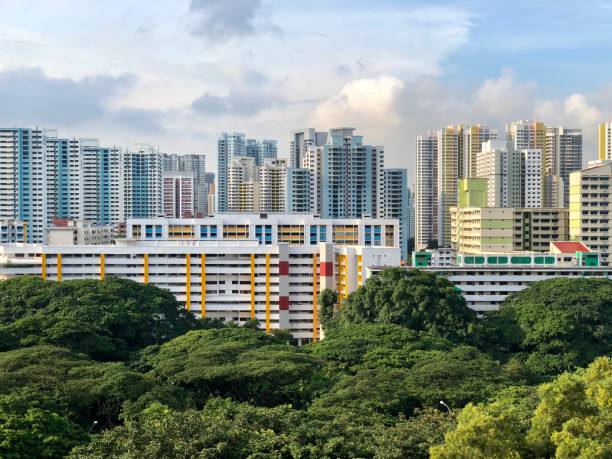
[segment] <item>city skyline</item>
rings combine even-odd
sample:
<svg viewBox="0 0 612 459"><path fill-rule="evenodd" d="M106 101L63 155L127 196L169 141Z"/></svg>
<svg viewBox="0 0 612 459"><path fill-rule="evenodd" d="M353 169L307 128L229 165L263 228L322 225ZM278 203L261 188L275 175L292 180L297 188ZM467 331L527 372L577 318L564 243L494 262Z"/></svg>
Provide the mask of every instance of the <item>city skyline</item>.
<svg viewBox="0 0 612 459"><path fill-rule="evenodd" d="M287 157L287 133L302 126L355 126L375 144L385 144L388 167L407 167L413 184L416 145L402 140L449 124L485 122L501 132L507 119L543 119L547 124L583 128L585 160L596 158L597 122L612 118L608 65L599 57L611 47L609 24L612 11L608 2L588 1L570 15L556 2L514 2L511 6L473 1L455 2L313 2L228 1L134 2L109 6L92 2L18 2L11 0L3 2L2 32L3 58L0 64L0 96L6 102L0 125L35 125L58 128L69 136L100 137L121 145L146 140L171 153L203 152L211 157L210 170L217 168L212 154L218 132L237 130L279 140L280 156ZM330 27L333 18L342 18L343 28ZM520 17L509 26L508 16ZM495 41L487 35L495 29ZM570 54L573 68L567 68Z"/></svg>

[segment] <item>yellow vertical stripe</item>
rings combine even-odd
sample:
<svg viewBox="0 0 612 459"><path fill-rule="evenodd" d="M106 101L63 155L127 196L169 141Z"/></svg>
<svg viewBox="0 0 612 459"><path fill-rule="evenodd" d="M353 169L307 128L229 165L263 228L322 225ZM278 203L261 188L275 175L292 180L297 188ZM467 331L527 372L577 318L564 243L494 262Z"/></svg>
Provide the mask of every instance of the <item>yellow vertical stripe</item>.
<svg viewBox="0 0 612 459"><path fill-rule="evenodd" d="M601 123L599 126L599 155L598 155L600 160L605 160L606 158L606 123Z"/></svg>
<svg viewBox="0 0 612 459"><path fill-rule="evenodd" d="M270 333L270 255L266 253L266 289L265 293L266 297L266 334L269 335Z"/></svg>
<svg viewBox="0 0 612 459"><path fill-rule="evenodd" d="M149 280L149 256L148 254L144 254L144 267L143 265L144 271L144 284L148 284Z"/></svg>
<svg viewBox="0 0 612 459"><path fill-rule="evenodd" d="M201 258L201 317L203 320L206 316L206 255L202 253Z"/></svg>
<svg viewBox="0 0 612 459"><path fill-rule="evenodd" d="M100 280L104 280L105 278L105 254L100 254Z"/></svg>
<svg viewBox="0 0 612 459"><path fill-rule="evenodd" d="M318 339L318 330L319 326L318 321L318 255L314 253L313 258L313 342L316 342Z"/></svg>
<svg viewBox="0 0 612 459"><path fill-rule="evenodd" d="M189 312L191 305L191 261L190 254L185 254L185 294L186 296L185 303L186 308Z"/></svg>
<svg viewBox="0 0 612 459"><path fill-rule="evenodd" d="M251 306L250 315L251 319L255 319L255 254L251 254L251 269L250 273L251 289L251 295L250 299L251 301L250 308Z"/></svg>
<svg viewBox="0 0 612 459"><path fill-rule="evenodd" d="M41 256L41 278L44 280L46 280L47 276L47 265L46 254L42 253Z"/></svg>
<svg viewBox="0 0 612 459"><path fill-rule="evenodd" d="M62 278L62 255L63 254L59 253L57 255L57 281L60 282L61 282Z"/></svg>

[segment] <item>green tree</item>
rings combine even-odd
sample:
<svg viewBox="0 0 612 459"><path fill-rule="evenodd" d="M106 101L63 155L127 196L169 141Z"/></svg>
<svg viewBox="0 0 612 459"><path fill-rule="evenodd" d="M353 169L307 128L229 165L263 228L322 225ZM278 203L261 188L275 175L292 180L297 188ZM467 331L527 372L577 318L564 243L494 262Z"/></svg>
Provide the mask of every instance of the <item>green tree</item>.
<svg viewBox="0 0 612 459"><path fill-rule="evenodd" d="M612 281L605 279L576 279L558 278L532 284L530 287L508 297L498 312L491 314L489 321L500 346L511 351L523 353L523 357L528 368L534 373L544 376L557 374L587 365L599 356L612 354Z"/></svg>
<svg viewBox="0 0 612 459"><path fill-rule="evenodd" d="M136 401L153 389L156 385L164 387L169 384L156 381L149 376L141 374L127 368L121 363L104 363L93 361L86 356L66 349L49 346L37 346L0 353L0 411L15 413L25 413L29 409L35 407L56 412L71 419L84 427L90 426L93 421L97 421L101 427L117 424L124 403L128 401Z"/></svg>
<svg viewBox="0 0 612 459"><path fill-rule="evenodd" d="M338 299L336 292L330 289L325 289L320 292L318 299L319 311L319 318L322 325L326 331L327 327L331 322L335 316L336 312L337 299Z"/></svg>
<svg viewBox="0 0 612 459"><path fill-rule="evenodd" d="M25 276L0 282L0 334L8 334L16 340L19 346L30 346L38 344L52 344L71 348L100 360L125 360L130 352L149 345L162 343L200 326L197 319L181 307L169 291L119 278L109 278L103 281L91 280L75 280L58 283Z"/></svg>
<svg viewBox="0 0 612 459"><path fill-rule="evenodd" d="M0 411L0 456L4 458L16 459L61 458L65 457L72 448L88 441L88 435L84 430L68 419L53 412L30 407L24 414L10 414Z"/></svg>
<svg viewBox="0 0 612 459"><path fill-rule="evenodd" d="M450 281L441 276L420 270L408 270L401 268L390 268L367 280L364 286L349 295L340 310L339 320L349 324L369 322L398 324L416 331L425 331L455 341L464 341L471 339L477 327L477 314L467 306L463 297Z"/></svg>
<svg viewBox="0 0 612 459"><path fill-rule="evenodd" d="M534 414L529 440L539 454L548 455L555 453L557 458L588 458L601 459L612 457L612 359L603 357L594 361L587 369L561 375L555 381L542 385L538 392L541 401Z"/></svg>
<svg viewBox="0 0 612 459"><path fill-rule="evenodd" d="M398 325L375 323L358 323L335 327L327 332L324 340L305 346L306 351L326 362L328 366L344 370L355 371L361 368L402 368L408 366L408 358L416 351L449 351L453 348L453 344L447 340L424 333L417 332Z"/></svg>
<svg viewBox="0 0 612 459"><path fill-rule="evenodd" d="M412 418L400 418L396 424L386 429L382 429L376 440L376 449L374 457L378 459L401 459L405 458L418 459L429 459L429 448L443 443L445 434L456 427L456 420L453 413L447 413L431 408L418 410Z"/></svg>
<svg viewBox="0 0 612 459"><path fill-rule="evenodd" d="M488 412L485 408L469 404L458 414L458 425L456 429L446 434L444 444L432 447L430 453L432 459L487 459L491 458L506 459L521 459L521 452L524 440L516 414L512 409L503 410L499 412Z"/></svg>
<svg viewBox="0 0 612 459"><path fill-rule="evenodd" d="M143 459L203 457L253 458L276 457L300 457L302 448L298 437L293 433L294 427L300 423L299 413L286 406L271 408L259 408L226 400L212 399L206 405L202 411L190 410L176 412L158 404L151 406L136 418L128 420L125 425L104 432L89 444L75 449L68 458L75 459L90 459L116 457L127 459Z"/></svg>
<svg viewBox="0 0 612 459"><path fill-rule="evenodd" d="M197 403L202 404L210 395L230 396L239 401L250 401L259 405L271 406L282 403L305 404L326 383L320 372L318 360L298 347L287 345L285 337L267 336L259 330L229 327L221 329L215 329L190 332L159 347L157 352L147 356L148 362L137 364L142 368L150 368L150 373L154 378L174 384L189 391L195 395Z"/></svg>

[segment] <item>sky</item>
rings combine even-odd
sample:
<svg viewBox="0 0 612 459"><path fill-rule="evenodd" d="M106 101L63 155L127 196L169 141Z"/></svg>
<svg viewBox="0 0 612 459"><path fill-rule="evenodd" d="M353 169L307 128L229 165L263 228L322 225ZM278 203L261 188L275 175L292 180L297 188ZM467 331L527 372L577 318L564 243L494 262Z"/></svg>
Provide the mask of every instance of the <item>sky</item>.
<svg viewBox="0 0 612 459"><path fill-rule="evenodd" d="M416 135L451 124L485 123L503 132L507 121L536 118L548 124L584 129L584 161L595 158L596 124L612 117L612 0L554 1L543 0L517 1L305 0L0 0L0 126L39 126L57 130L60 136L97 137L103 145L129 145L144 142L158 145L164 153L206 153L208 170L216 170L216 136L223 131L244 132L248 137L278 139L280 157L287 157L290 131L311 126L321 130L342 126L354 126L368 144L385 145L386 167L405 167L414 181Z"/></svg>

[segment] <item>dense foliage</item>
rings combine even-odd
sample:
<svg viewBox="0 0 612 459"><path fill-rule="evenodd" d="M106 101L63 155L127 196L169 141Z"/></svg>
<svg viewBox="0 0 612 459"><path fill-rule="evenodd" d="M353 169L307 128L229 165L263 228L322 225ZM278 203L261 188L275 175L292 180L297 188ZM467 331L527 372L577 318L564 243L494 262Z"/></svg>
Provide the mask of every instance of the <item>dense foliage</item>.
<svg viewBox="0 0 612 459"><path fill-rule="evenodd" d="M424 331L456 341L466 341L474 332L474 327L477 321L476 313L467 307L466 303L460 292L447 279L425 271L395 268L385 270L377 276L368 280L364 286L353 293L345 301L338 317L340 322L351 323L373 322L398 324L417 331Z"/></svg>
<svg viewBox="0 0 612 459"><path fill-rule="evenodd" d="M73 349L100 360L125 360L130 352L152 344L159 344L199 327L196 319L179 306L173 295L168 291L118 278L110 278L103 282L89 279L58 283L25 276L0 282L0 336L4 336L3 341L16 343L20 346L31 346L37 344L53 344Z"/></svg>
<svg viewBox="0 0 612 459"><path fill-rule="evenodd" d="M497 313L492 316L492 322L496 324L495 335L501 344L515 352L524 354L524 359L527 365L534 373L546 375L553 374L587 365L600 355L612 355L612 282L606 279L576 279L558 278L537 283L529 288L511 295Z"/></svg>
<svg viewBox="0 0 612 459"><path fill-rule="evenodd" d="M325 339L302 347L294 346L286 331L267 336L252 323L242 327L199 321L181 308L169 292L119 279L70 281L59 284L26 277L0 283L0 456L10 458L194 458L198 457L267 458L519 458L523 457L602 458L612 457L612 363L610 359L610 310L612 303L611 280L565 279L542 282L509 298L500 311L478 320L449 281L431 274L393 269L369 280L335 309L336 295L328 290L319 295Z"/></svg>

